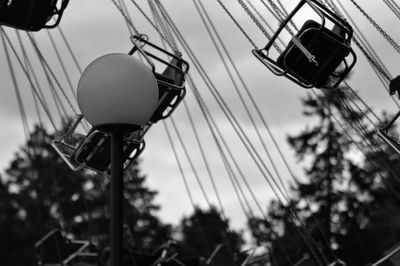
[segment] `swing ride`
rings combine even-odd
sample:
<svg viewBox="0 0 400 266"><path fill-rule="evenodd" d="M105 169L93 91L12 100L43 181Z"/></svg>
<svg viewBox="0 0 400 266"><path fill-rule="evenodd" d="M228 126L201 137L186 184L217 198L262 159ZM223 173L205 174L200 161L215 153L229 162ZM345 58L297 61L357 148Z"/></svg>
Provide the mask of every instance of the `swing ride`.
<svg viewBox="0 0 400 266"><path fill-rule="evenodd" d="M192 96L209 130L220 158L244 215L247 219L253 216L252 203L265 219L265 214L244 175L238 157L245 154L254 164L254 168L267 183L278 200L287 206L290 201L279 167L275 165L274 160L280 160L287 176L296 179L267 124L234 60L230 56L225 44L201 0L193 0L197 11L227 72L256 136L253 140L234 113L235 107L231 107L211 77L211 73L203 65L163 5L160 0L148 0L150 17L137 1L111 0L130 30L131 51L118 55L142 61L153 76L158 89L156 102L149 118L140 125L124 133L123 157L124 171L128 170L145 150L145 137L152 131L163 125L185 184L186 179L175 141L179 143L206 202L210 202L203 186L189 148L179 131L172 114L179 112L186 112L203 161L217 199L218 208L224 214L224 208L208 162L209 158L196 129L187 98ZM346 101L346 107L366 111L367 118L376 129L378 137L400 154L400 142L392 129L400 115L400 111L385 125L359 95L348 83L349 73L353 71L359 56L363 55L395 103L400 104L393 96L397 93L400 98L400 75L394 79L339 1L333 0L300 0L288 13L280 1L269 0L260 2L278 22L278 28L270 27L268 18L258 11L250 0L236 0L267 39L267 44L260 49L226 4L221 0L216 1L231 21L252 45L252 54L276 76L283 76L297 85L309 89L316 97L326 89L344 90L351 95ZM88 169L109 176L111 168L111 136L96 120L87 116L88 110L75 111L76 97L71 85L71 93L64 91L65 85L51 69L32 34L27 36L49 83L50 93L44 93L33 66L19 34L16 42L8 37L8 32L1 28L1 36L8 59L10 48L31 88L40 120L46 116L57 134L51 145L73 172ZM28 4L20 0L0 1L0 24L25 31L36 31L57 27L70 0L32 1ZM89 241L68 240L59 230L54 230L37 242L36 249L41 265L71 265L78 257L92 261L96 255L94 244ZM289 215L298 225L301 238L309 249L309 254L316 265L341 266L347 264L335 255L330 240L317 244L294 210L289 208ZM148 258L140 257L146 265L213 265L214 254L218 254L221 247L215 247L211 258L194 258L186 261L175 251L173 242L169 242ZM232 128L238 143L244 147L239 156L231 148L213 115L208 102L195 79L200 79ZM126 3L132 3L158 35L159 40L148 33L138 32ZM273 265L270 256L259 256L248 250L234 264L243 266L258 265ZM349 0L399 54L400 49L396 42L355 1ZM72 111L75 119L69 121L67 131L59 130L51 112L56 109L65 120ZM272 157L254 118L260 119L278 155L278 159ZM341 114L341 110L334 110L332 117L342 122L344 131L351 127L360 134L360 138L366 137L358 125L347 125L345 119L334 117ZM82 71L62 31L58 29L81 76L82 83L89 67ZM14 85L24 126L29 128L20 94L14 80ZM400 14L394 2L387 0L386 5ZM326 248L334 254L329 259L321 251ZM55 103L53 107L48 107L49 95ZM255 111L248 109L246 102L250 102ZM8 61L10 72L14 72L12 64ZM171 136L171 125L176 137ZM190 187L186 186L191 201ZM132 113L125 113L128 120ZM54 250L61 243L60 250ZM78 101L80 91L78 84ZM14 49L19 44L19 50Z"/></svg>
<svg viewBox="0 0 400 266"><path fill-rule="evenodd" d="M350 45L353 33L350 25L323 5L314 0L302 0L286 18L264 48L259 50L254 49L253 54L275 74L279 76L285 76L299 85L305 88L337 88L354 66L356 62L356 55ZM294 17L306 3L317 13L321 20L321 23L311 20L306 21L296 35L289 29L290 23ZM272 47L281 33L286 28L292 35L290 42L282 53L276 59L272 59L269 55ZM332 29L327 29L328 19L333 25ZM353 58L348 59L349 55ZM337 71L340 66L342 67Z"/></svg>

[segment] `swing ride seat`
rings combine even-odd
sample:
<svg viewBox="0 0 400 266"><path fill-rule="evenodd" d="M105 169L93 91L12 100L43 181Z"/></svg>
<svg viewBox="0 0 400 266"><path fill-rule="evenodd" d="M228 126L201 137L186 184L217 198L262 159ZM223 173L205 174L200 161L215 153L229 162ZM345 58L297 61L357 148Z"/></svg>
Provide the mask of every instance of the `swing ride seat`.
<svg viewBox="0 0 400 266"><path fill-rule="evenodd" d="M35 251L37 255L39 261L39 265L44 266L51 266L68 265L74 261L78 257L94 260L97 258L97 254L93 252L94 246L88 241L71 240L64 237L58 229L55 229L50 232L41 239L35 244Z"/></svg>
<svg viewBox="0 0 400 266"><path fill-rule="evenodd" d="M111 153L111 137L104 133L96 130L91 133L88 136L82 144L78 148L75 152L73 158L78 165L84 165L88 168L93 170L97 172L106 172L110 169L111 159L110 155ZM140 154L144 148L144 141L136 141L130 140L125 142L123 150L124 170L126 170L131 164Z"/></svg>
<svg viewBox="0 0 400 266"><path fill-rule="evenodd" d="M10 1L1 0L0 9L0 25L4 25L23 30L30 31L38 31L44 28L55 28L59 23L63 13L68 4L69 0L16 0ZM53 18L56 18L52 24L46 24Z"/></svg>
<svg viewBox="0 0 400 266"><path fill-rule="evenodd" d="M305 84L310 84L317 88L321 88L325 87L332 75L338 76L341 82L349 70L346 66L345 59L351 52L351 48L343 42L343 37L327 29L317 22L309 19L302 27L297 35L298 38L303 45L315 58L318 64L315 63L309 60L291 40L289 44L278 58L277 61L278 66L286 70ZM336 74L335 70L344 62L345 69Z"/></svg>
<svg viewBox="0 0 400 266"><path fill-rule="evenodd" d="M111 157L111 137L107 134L94 128L86 135L79 134L74 132L77 126L83 117L79 116L77 120L73 124L68 132L64 136L57 138L52 142L52 146L72 170L76 171L87 168L99 173L106 173L110 171ZM124 162L124 170L127 170L143 151L145 147L145 143L142 138L142 134L135 131L127 133L124 138L123 158Z"/></svg>
<svg viewBox="0 0 400 266"><path fill-rule="evenodd" d="M157 81L159 89L159 100L155 111L150 119L150 123L155 123L170 116L183 99L186 93L186 90L184 85L185 81L185 77L189 69L189 64L181 58L181 54L179 52L171 53L148 41L147 35L140 35L138 36L132 36L131 39L134 46L129 53L131 55L138 51L144 58L150 67ZM165 70L161 73L156 70L155 62L159 65L165 65ZM172 59L168 61L163 59L161 56L165 56ZM151 48L145 50L145 46ZM148 51L151 49L155 51Z"/></svg>
<svg viewBox="0 0 400 266"><path fill-rule="evenodd" d="M261 49L253 49L253 54L269 69L276 75L286 77L305 88L336 88L343 80L355 65L357 57L350 45L351 40L353 33L351 26L316 0L302 0L280 25L265 47ZM288 27L294 16L306 3L313 9L321 19L321 23L311 20L307 20L296 34L293 33L292 38L281 54L275 58L270 57L270 51L283 30L285 29L292 34ZM327 29L326 24L327 20L332 23L333 29Z"/></svg>

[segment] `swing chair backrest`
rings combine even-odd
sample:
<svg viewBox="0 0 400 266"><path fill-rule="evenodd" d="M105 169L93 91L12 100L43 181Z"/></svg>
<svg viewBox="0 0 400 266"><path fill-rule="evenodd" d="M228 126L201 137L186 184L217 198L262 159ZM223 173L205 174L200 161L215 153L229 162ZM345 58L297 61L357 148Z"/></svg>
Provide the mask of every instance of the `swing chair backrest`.
<svg viewBox="0 0 400 266"><path fill-rule="evenodd" d="M159 88L159 99L157 107L153 115L150 120L151 123L155 123L162 119L169 117L183 99L186 93L185 85L185 77L189 69L189 65L186 61L182 59L180 53L173 54L160 47L155 45L147 40L147 36L143 35L138 36L132 36L132 41L134 45L133 49L128 53L132 55L136 52L139 52L145 59L150 66L156 78ZM161 73L155 65L160 65L165 68ZM168 61L162 57L167 57L169 61Z"/></svg>
<svg viewBox="0 0 400 266"><path fill-rule="evenodd" d="M38 31L44 28L55 28L59 23L63 13L68 4L69 0L14 0L8 1L4 0L0 0L0 24L27 31ZM54 21L50 23L48 22L54 18Z"/></svg>
<svg viewBox="0 0 400 266"><path fill-rule="evenodd" d="M52 141L52 146L72 170L77 171L84 168L92 170L99 173L108 173L110 169L111 157L110 159L111 140L110 136L102 131L93 128L85 135L80 134L75 132L77 125L82 121L82 116L79 116L73 124L68 132L62 136ZM145 148L145 143L143 139L143 134L136 132L128 132L124 139L124 151L123 155L124 163L124 170L127 170L138 157Z"/></svg>
<svg viewBox="0 0 400 266"><path fill-rule="evenodd" d="M351 26L324 6L314 0L302 0L296 7L280 25L278 29L264 48L259 50L253 50L253 54L271 70L275 74L281 76L285 76L301 86L307 88L315 87L320 88L336 88L349 72L355 64L356 60L356 56L350 45L351 40L353 33ZM295 14L307 3L320 18L322 22L317 22L313 20L306 21L298 32L294 35L289 43L281 54L276 58L270 57L270 51L283 30L287 29ZM328 19L333 25L333 29L328 29L326 23Z"/></svg>
<svg viewBox="0 0 400 266"><path fill-rule="evenodd" d="M300 41L306 48L316 59L318 64L309 61L307 57L303 54L297 46L291 41L283 53L278 57L277 62L278 66L287 70L294 76L304 84L310 84L314 87L320 88L325 87L330 77L335 74L335 70L340 66L344 58L350 54L351 48L343 42L342 36L339 35L327 29L320 24L312 20L308 20L300 30L297 36ZM348 69L345 65L346 71L348 71ZM331 86L335 87L339 84Z"/></svg>

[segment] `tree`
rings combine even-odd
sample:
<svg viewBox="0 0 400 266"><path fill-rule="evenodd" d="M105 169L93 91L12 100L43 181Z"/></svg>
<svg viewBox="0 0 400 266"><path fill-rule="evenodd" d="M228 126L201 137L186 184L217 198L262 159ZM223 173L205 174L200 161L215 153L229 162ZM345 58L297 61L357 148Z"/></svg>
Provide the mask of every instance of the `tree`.
<svg viewBox="0 0 400 266"><path fill-rule="evenodd" d="M188 254L188 256L201 257L208 259L221 243L223 245L212 261L212 266L234 265L238 264L234 260L238 257L243 241L240 234L229 228L229 221L222 218L220 213L216 208L212 207L208 210L204 211L197 207L190 217L184 217L181 223L182 245L184 248L184 253Z"/></svg>
<svg viewBox="0 0 400 266"><path fill-rule="evenodd" d="M375 136L375 129L366 123L368 111L354 110L348 101L358 102L352 95L347 95L345 87L340 90L327 91L320 98L308 97L303 102L305 109L304 114L318 120L314 126L308 127L299 134L288 139L300 160L310 162L305 169L306 178L293 185L291 202L288 207L276 202L270 204L267 221L260 219L251 220L249 224L254 236L258 242L267 245L271 244L278 265L290 265L304 257L306 253L325 264L338 256L350 265L362 265L377 260L384 251L399 241L399 228L395 222L382 223L385 221L397 221L398 217L393 217L393 212L400 213L400 199L387 191L399 191L400 186L396 176L399 169L399 156L383 143L379 143ZM332 112L349 123L344 129L332 116ZM291 212L296 213L302 222L292 216ZM387 238L381 239L383 235L391 235ZM359 138L360 133L364 136Z"/></svg>
<svg viewBox="0 0 400 266"><path fill-rule="evenodd" d="M8 265L35 265L34 243L52 229L59 228L78 239L91 239L98 243L100 247L106 247L108 242L109 228L108 190L109 186L109 178L104 175L95 174L87 170L76 172L71 171L57 154L50 146L53 136L40 126L36 126L28 141L16 154L6 172L5 180L0 187L2 202L9 202L9 204L1 203L2 215L7 214L0 221L8 229L0 232L3 245L0 248L1 261L12 261ZM160 208L152 202L157 193L149 189L145 185L146 177L139 173L139 164L135 164L124 178L125 185L124 202L125 224L130 237L127 233L127 246L134 245L136 250L140 249L144 251L155 249L170 237L170 226L162 224L154 213ZM3 239L13 244L9 246Z"/></svg>

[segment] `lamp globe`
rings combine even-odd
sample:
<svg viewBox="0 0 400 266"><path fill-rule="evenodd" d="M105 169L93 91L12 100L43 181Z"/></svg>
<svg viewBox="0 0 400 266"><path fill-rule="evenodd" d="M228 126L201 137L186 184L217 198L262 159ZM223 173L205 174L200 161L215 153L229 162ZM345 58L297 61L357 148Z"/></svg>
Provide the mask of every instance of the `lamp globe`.
<svg viewBox="0 0 400 266"><path fill-rule="evenodd" d="M77 94L78 104L83 116L95 127L110 127L114 126L133 127L140 127L146 124L150 119L156 108L158 100L159 94L158 84L152 71L143 63L138 59L126 54L120 54L116 53L102 56L91 63L83 72L78 85Z"/></svg>

